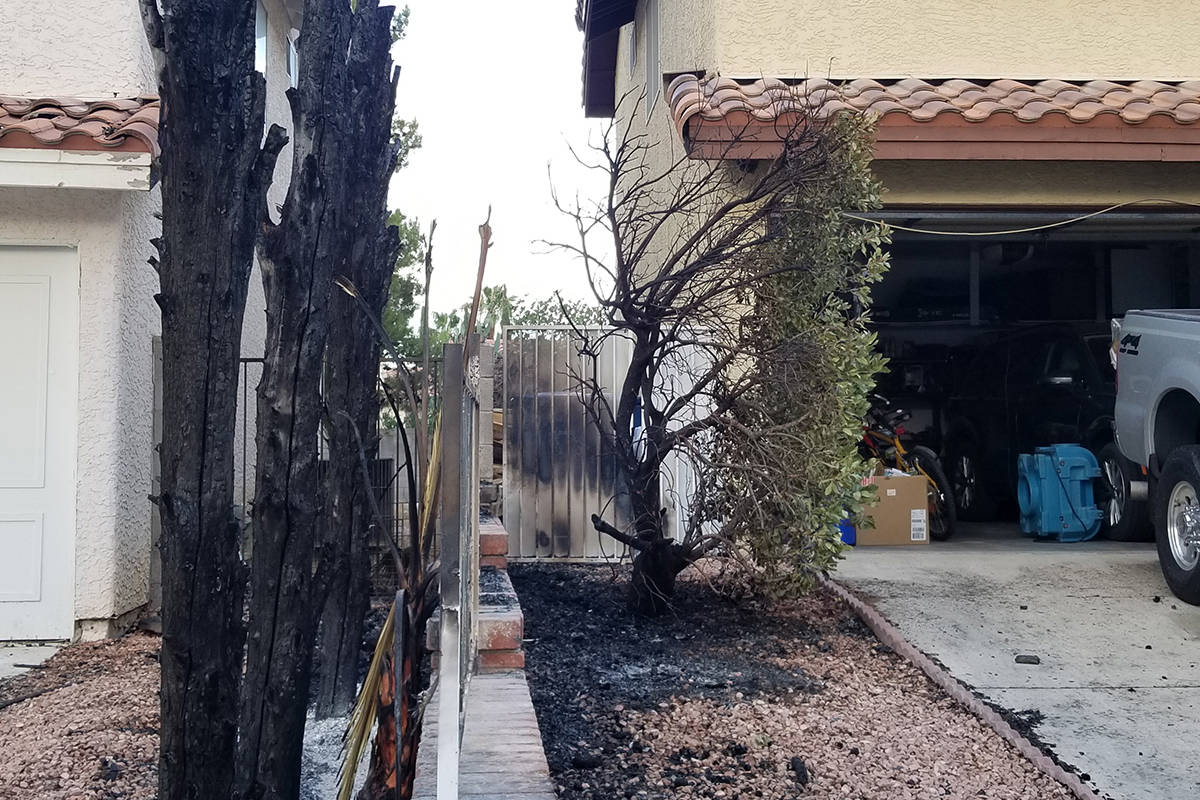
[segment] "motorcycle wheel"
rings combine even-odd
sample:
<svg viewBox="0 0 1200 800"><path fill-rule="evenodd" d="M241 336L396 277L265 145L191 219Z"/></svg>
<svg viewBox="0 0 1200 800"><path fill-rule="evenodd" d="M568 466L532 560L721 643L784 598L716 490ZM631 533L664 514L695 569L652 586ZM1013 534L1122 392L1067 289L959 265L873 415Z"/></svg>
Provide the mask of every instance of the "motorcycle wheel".
<svg viewBox="0 0 1200 800"><path fill-rule="evenodd" d="M915 446L906 455L906 460L913 471L925 474L930 482L928 488L928 512L930 536L934 541L945 541L952 537L955 531L957 519L954 495L937 455L929 448L922 446Z"/></svg>

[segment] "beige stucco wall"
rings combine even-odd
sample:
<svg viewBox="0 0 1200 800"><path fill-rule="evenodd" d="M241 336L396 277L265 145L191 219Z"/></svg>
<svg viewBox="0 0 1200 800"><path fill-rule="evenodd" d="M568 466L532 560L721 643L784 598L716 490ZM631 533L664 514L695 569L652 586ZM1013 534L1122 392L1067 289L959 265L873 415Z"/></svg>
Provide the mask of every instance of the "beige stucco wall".
<svg viewBox="0 0 1200 800"><path fill-rule="evenodd" d="M918 77L1173 79L1196 78L1200 72L1195 43L1200 40L1200 15L1193 0L881 0L717 0L716 57L712 62L693 65L733 77L749 76Z"/></svg>
<svg viewBox="0 0 1200 800"><path fill-rule="evenodd" d="M891 161L876 161L873 169L885 187L884 203L893 206L1037 206L1092 207L1153 198L1200 203L1200 163L1113 162Z"/></svg>
<svg viewBox="0 0 1200 800"><path fill-rule="evenodd" d="M705 71L736 77L908 77L1177 79L1200 79L1200 63L1195 43L1200 40L1200 18L1193 3L1179 0L1032 1L866 0L658 0L660 40L657 80L682 72ZM1145 198L1200 200L1200 175L1194 165L1145 162L1062 162L880 161L875 164L888 204L1092 206ZM622 30L617 75L617 97L647 84L647 2L638 2L637 23ZM668 145L657 149L652 162L663 169L681 154L681 141L662 99L647 120L644 107L633 114L634 126ZM630 69L630 46L638 48L634 69ZM621 109L621 120L629 119L630 109Z"/></svg>

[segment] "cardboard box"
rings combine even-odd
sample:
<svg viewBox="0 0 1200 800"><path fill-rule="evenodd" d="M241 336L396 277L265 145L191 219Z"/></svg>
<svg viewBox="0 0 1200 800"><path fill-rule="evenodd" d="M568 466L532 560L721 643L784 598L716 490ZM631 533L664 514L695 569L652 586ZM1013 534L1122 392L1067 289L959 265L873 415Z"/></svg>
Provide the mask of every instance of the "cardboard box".
<svg viewBox="0 0 1200 800"><path fill-rule="evenodd" d="M873 528L860 527L856 534L856 545L923 545L929 543L927 481L925 477L904 475L891 477L875 476L867 480L878 487L876 504L863 512L874 520Z"/></svg>

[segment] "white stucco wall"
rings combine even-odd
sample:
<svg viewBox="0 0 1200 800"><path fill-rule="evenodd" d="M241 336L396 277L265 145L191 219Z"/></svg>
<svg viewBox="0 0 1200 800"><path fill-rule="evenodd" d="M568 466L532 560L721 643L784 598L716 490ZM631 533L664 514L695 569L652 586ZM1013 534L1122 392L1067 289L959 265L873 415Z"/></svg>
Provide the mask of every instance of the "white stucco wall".
<svg viewBox="0 0 1200 800"><path fill-rule="evenodd" d="M150 361L151 337L158 331L158 315L151 299L157 279L145 260L150 254L151 210L157 202L156 194L77 190L4 188L0 190L0 241L11 243L47 243L76 246L80 256L80 280L78 448L76 511L75 603L77 619L102 619L117 616L144 604L148 585L150 510L148 501L152 447Z"/></svg>
<svg viewBox="0 0 1200 800"><path fill-rule="evenodd" d="M69 244L78 248L80 260L79 421L76 510L75 607L78 634L87 639L113 632L107 622L137 609L148 601L151 554L151 477L153 461L153 338L160 333L160 317L153 299L158 279L145 260L154 252L148 241L161 229L153 214L160 206L159 193L0 188L0 242ZM56 95L89 98L156 93L151 56L145 42L136 0L57 0L50 4L28 0L0 0L0 94L26 96ZM290 114L284 93L287 87L287 39L292 20L280 0L268 0L268 119L290 127ZM244 325L243 355L261 357L265 338L265 300L257 268L251 278ZM283 202L290 166L290 148L281 155L271 196L272 206ZM249 387L249 448L253 450L253 381Z"/></svg>
<svg viewBox="0 0 1200 800"><path fill-rule="evenodd" d="M145 45L137 0L1 0L0 9L0 93L21 96L63 96L89 98L112 96L134 96L154 89L151 56Z"/></svg>

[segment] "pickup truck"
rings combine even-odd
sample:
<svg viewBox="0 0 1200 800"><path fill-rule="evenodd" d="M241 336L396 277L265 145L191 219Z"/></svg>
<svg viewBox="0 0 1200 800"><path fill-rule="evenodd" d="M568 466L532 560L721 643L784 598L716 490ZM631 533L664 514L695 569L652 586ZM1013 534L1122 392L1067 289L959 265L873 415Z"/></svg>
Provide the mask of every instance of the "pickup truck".
<svg viewBox="0 0 1200 800"><path fill-rule="evenodd" d="M1113 321L1113 342L1118 384L1114 423L1117 442L1124 455L1143 468L1148 481L1131 481L1127 488L1132 495L1148 494L1161 569L1171 590L1183 601L1200 606L1200 412L1200 310L1129 311L1122 321Z"/></svg>

